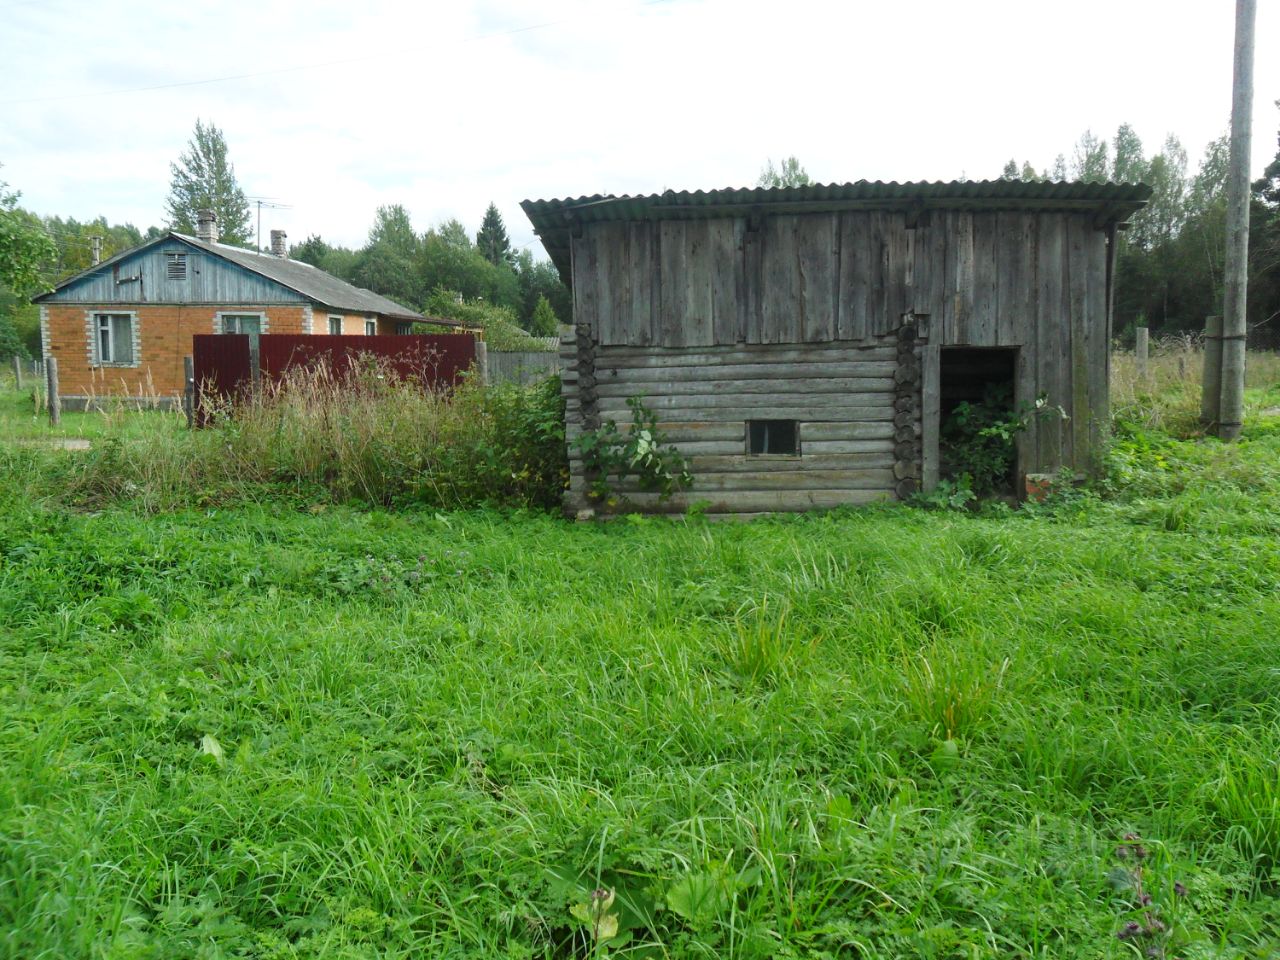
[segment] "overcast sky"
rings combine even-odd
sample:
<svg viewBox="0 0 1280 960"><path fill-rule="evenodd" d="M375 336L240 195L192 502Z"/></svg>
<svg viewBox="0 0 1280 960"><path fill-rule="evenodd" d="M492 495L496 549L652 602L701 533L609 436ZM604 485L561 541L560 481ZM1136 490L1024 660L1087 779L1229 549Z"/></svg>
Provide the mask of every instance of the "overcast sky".
<svg viewBox="0 0 1280 960"><path fill-rule="evenodd" d="M161 225L171 162L184 150L197 116L222 127L240 183L250 196L276 198L290 208L263 210L263 229L284 228L294 243L315 232L334 243L361 245L378 204L404 203L419 230L455 216L474 231L488 202L497 202L515 242L544 255L518 205L521 199L749 185L767 160L794 153L817 181L995 178L1010 156L1045 169L1087 129L1109 138L1122 121L1133 123L1151 154L1170 132L1182 138L1194 167L1207 143L1229 123L1234 2L1226 0L1078 0L1074 3L989 0L764 3L740 0L484 0L441 2L219 0L210 4L0 0L0 174L36 213ZM1255 177L1276 151L1280 90L1280 2L1261 0L1257 28L1253 168Z"/></svg>

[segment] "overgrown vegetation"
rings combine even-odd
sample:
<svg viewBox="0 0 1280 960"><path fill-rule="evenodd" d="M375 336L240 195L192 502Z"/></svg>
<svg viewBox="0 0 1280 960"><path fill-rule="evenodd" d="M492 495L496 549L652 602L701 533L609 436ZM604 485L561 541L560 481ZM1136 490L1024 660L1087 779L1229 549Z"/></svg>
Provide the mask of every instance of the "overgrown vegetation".
<svg viewBox="0 0 1280 960"><path fill-rule="evenodd" d="M350 379L339 379L326 369L297 369L253 398L215 416L209 429L190 431L180 428L181 414L113 411L68 417L74 435L94 437L92 449L58 465L60 497L70 504L93 507L126 501L144 512L219 506L276 498L301 502L351 502L371 505L412 504L451 508L481 505L556 508L567 474L562 403L556 378L528 387L467 382L448 392L423 391L417 383L400 379L390 369L372 364ZM41 419L32 415L7 421L33 439L48 435ZM113 422L128 426L122 433L102 429Z"/></svg>
<svg viewBox="0 0 1280 960"><path fill-rule="evenodd" d="M589 483L588 496L607 506L615 506L626 500L621 488L630 477L641 491L658 493L663 501L678 491L690 488L694 484L688 461L674 445L669 444L657 426L656 414L645 406L641 397L635 396L627 399L633 422L624 434L613 419L605 420L598 429L584 431L574 442L582 457Z"/></svg>
<svg viewBox="0 0 1280 960"><path fill-rule="evenodd" d="M545 512L440 511L445 500L364 488L373 463L399 469L404 450L486 420L456 454L461 474L496 484L510 463L484 466L473 439L557 429L551 392L458 390L453 415L384 381L362 382L344 421L316 379L246 410L236 426L98 446L88 457L6 444L0 455L0 957L244 957L259 960L377 957L958 957L1117 958L1139 955L1250 960L1280 953L1280 766L1280 590L1280 383L1266 358L1251 358L1250 422L1239 444L1171 436L1190 404L1131 386L1117 357L1118 423L1106 482L1092 489L1059 488L1045 503L952 514L883 507L737 524L635 517L605 525L568 524ZM189 442L203 472L168 480L166 452ZM136 487L93 488L88 479L123 475ZM1151 378L1180 368L1162 347ZM344 496L399 509L334 503Z"/></svg>

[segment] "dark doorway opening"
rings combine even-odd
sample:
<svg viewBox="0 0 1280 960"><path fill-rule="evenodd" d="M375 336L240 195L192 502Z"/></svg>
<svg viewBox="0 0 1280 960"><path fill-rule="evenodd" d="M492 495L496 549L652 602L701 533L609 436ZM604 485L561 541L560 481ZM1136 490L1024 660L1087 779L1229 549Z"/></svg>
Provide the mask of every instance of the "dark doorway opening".
<svg viewBox="0 0 1280 960"><path fill-rule="evenodd" d="M957 347L940 350L939 385L939 476L956 482L967 476L974 492L980 496L1012 495L1016 489L1017 447L1016 430L1009 429L1016 418L1015 391L1017 348L965 348Z"/></svg>

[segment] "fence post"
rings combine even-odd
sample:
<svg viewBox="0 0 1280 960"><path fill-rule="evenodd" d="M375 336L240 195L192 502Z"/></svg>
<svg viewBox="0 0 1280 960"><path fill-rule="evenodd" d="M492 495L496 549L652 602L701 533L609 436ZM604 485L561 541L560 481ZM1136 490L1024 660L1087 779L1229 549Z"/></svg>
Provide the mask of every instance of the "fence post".
<svg viewBox="0 0 1280 960"><path fill-rule="evenodd" d="M20 392L22 388L22 365L21 360L16 354L12 359L15 381L15 389Z"/></svg>
<svg viewBox="0 0 1280 960"><path fill-rule="evenodd" d="M194 414L195 392L194 369L193 356L184 356L184 381L183 408L188 429L192 428L194 424Z"/></svg>
<svg viewBox="0 0 1280 960"><path fill-rule="evenodd" d="M1145 326L1135 327L1135 345L1136 371L1139 381L1143 382L1147 381L1149 370L1149 328Z"/></svg>
<svg viewBox="0 0 1280 960"><path fill-rule="evenodd" d="M56 426L60 424L60 399L58 377L58 367L56 358L51 357L46 360L45 364L47 387L47 400L51 425Z"/></svg>
<svg viewBox="0 0 1280 960"><path fill-rule="evenodd" d="M477 340L475 346L475 361L479 378L481 384L487 384L489 378L487 345L485 341L481 340Z"/></svg>
<svg viewBox="0 0 1280 960"><path fill-rule="evenodd" d="M1207 316L1205 320L1205 331L1200 422L1207 432L1215 432L1220 418L1223 316Z"/></svg>

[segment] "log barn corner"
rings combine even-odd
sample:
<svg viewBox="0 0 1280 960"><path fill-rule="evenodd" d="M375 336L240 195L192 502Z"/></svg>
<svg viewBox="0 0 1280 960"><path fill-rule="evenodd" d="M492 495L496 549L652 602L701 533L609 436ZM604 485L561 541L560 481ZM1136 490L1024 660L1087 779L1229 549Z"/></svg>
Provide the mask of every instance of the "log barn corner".
<svg viewBox="0 0 1280 960"><path fill-rule="evenodd" d="M1117 230L1148 200L1150 189L1140 184L1003 181L901 184L865 181L851 184L524 201L523 208L573 294L574 316L560 347L572 476L564 507L571 512L587 507L587 478L571 440L608 419L629 423L628 397L641 396L675 446L692 461L694 488L663 503L652 493L627 491L628 501L642 510L682 511L701 501L713 515L791 511L906 497L939 481L939 425L951 405L996 379L1011 382L1015 402L1031 404L1041 397L1066 411L1067 419L1039 419L1019 437L1015 489L1023 489L1026 474L1095 470L1108 417L1109 352Z"/></svg>

